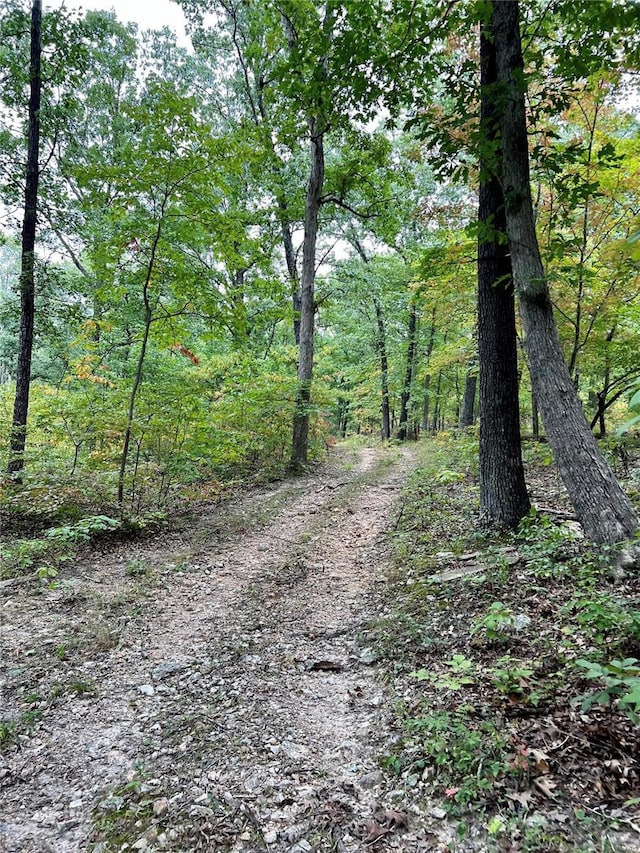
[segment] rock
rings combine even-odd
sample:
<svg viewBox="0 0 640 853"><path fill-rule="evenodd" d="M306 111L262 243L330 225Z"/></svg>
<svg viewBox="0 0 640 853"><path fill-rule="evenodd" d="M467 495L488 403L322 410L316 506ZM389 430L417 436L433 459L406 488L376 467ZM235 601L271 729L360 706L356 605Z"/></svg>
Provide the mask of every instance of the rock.
<svg viewBox="0 0 640 853"><path fill-rule="evenodd" d="M531 623L531 618L526 614L514 614L510 619L510 627L517 632L517 631L521 631L528 627Z"/></svg>
<svg viewBox="0 0 640 853"><path fill-rule="evenodd" d="M264 833L263 838L265 844L270 845L277 843L278 838L278 834L275 830L271 830Z"/></svg>
<svg viewBox="0 0 640 853"><path fill-rule="evenodd" d="M427 814L432 817L439 820L443 820L447 817L447 813L444 809L437 807L433 807L427 811Z"/></svg>
<svg viewBox="0 0 640 853"><path fill-rule="evenodd" d="M438 552L434 555L438 560L443 561L457 560L458 559L457 555L453 552L449 551L441 551L443 552Z"/></svg>
<svg viewBox="0 0 640 853"><path fill-rule="evenodd" d="M147 838L143 836L136 841L132 844L132 848L136 850L146 850L149 843Z"/></svg>
<svg viewBox="0 0 640 853"><path fill-rule="evenodd" d="M367 647L360 652L359 660L362 664L367 665L372 665L380 660L380 656L373 648Z"/></svg>
<svg viewBox="0 0 640 853"><path fill-rule="evenodd" d="M184 670L187 666L187 664L180 662L165 662L155 667L152 672L152 678L157 681L161 680L177 672Z"/></svg>
<svg viewBox="0 0 640 853"><path fill-rule="evenodd" d="M358 783L362 789L372 789L381 784L384 778L381 771L373 771L361 777L358 781Z"/></svg>
<svg viewBox="0 0 640 853"><path fill-rule="evenodd" d="M153 686L149 684L138 685L138 691L147 696L152 696L155 694L155 690Z"/></svg>
<svg viewBox="0 0 640 853"><path fill-rule="evenodd" d="M153 801L153 813L155 817L160 817L168 811L169 805L167 798L161 798Z"/></svg>
<svg viewBox="0 0 640 853"><path fill-rule="evenodd" d="M282 750L288 758L295 759L299 759L308 756L308 748L303 745L295 743L291 741L284 741L281 745Z"/></svg>

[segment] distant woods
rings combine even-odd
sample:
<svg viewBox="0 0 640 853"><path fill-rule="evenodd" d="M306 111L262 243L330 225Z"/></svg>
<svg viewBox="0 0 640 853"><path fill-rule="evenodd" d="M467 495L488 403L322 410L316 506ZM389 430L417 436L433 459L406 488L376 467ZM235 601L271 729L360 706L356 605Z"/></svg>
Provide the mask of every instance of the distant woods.
<svg viewBox="0 0 640 853"><path fill-rule="evenodd" d="M543 10L536 2L465 4L370 4L183 1L194 49L183 50L169 31L142 33L105 12L70 13L12 0L4 5L0 26L6 69L2 91L0 181L4 245L0 247L0 410L6 434L3 463L17 489L50 482L56 492L90 480L104 502L115 500L123 512L142 512L237 477L267 478L302 469L322 452L330 435L360 434L407 441L444 430L479 429L481 513L485 523L512 526L529 510L519 449L521 435L539 434L538 413L579 517L594 540L609 541L631 536L638 521L601 455L592 433L607 434L622 420L639 371L640 126L625 108L625 73L637 63L640 39L635 8L562 2Z"/></svg>

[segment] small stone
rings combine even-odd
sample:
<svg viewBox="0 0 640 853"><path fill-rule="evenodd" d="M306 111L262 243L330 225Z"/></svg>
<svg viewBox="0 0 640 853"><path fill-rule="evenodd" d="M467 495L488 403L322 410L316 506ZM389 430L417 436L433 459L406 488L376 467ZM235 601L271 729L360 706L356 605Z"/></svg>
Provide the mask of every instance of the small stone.
<svg viewBox="0 0 640 853"><path fill-rule="evenodd" d="M427 812L429 816L439 820L444 820L447 816L447 812L443 809L438 807L434 807Z"/></svg>
<svg viewBox="0 0 640 853"><path fill-rule="evenodd" d="M381 784L383 780L383 774L379 771L373 771L361 777L358 781L361 788L366 789L372 789Z"/></svg>
<svg viewBox="0 0 640 853"><path fill-rule="evenodd" d="M161 798L154 801L153 806L153 813L155 817L159 817L166 813L169 807L168 799L164 798Z"/></svg>
<svg viewBox="0 0 640 853"><path fill-rule="evenodd" d="M149 843L146 837L143 836L133 843L132 848L138 850L146 850Z"/></svg>
<svg viewBox="0 0 640 853"><path fill-rule="evenodd" d="M145 684L138 686L138 691L147 696L152 696L155 694L155 690L153 686L149 684Z"/></svg>
<svg viewBox="0 0 640 853"><path fill-rule="evenodd" d="M443 561L450 560L457 560L457 556L454 552L448 551L436 552L436 558Z"/></svg>
<svg viewBox="0 0 640 853"><path fill-rule="evenodd" d="M165 662L155 667L152 672L152 679L159 681L177 672L184 670L186 667L186 663L176 662Z"/></svg>
<svg viewBox="0 0 640 853"><path fill-rule="evenodd" d="M304 745L298 744L291 741L284 741L282 744L282 750L288 758L295 759L299 759L307 756L309 750Z"/></svg>
<svg viewBox="0 0 640 853"><path fill-rule="evenodd" d="M526 614L517 614L512 616L510 620L512 628L516 631L520 631L528 627L531 623L531 618Z"/></svg>
<svg viewBox="0 0 640 853"><path fill-rule="evenodd" d="M360 652L359 660L362 664L367 665L372 665L379 661L380 656L373 648L367 647Z"/></svg>
<svg viewBox="0 0 640 853"><path fill-rule="evenodd" d="M265 844L270 845L275 844L278 839L278 834L275 830L271 830L264 833L263 838Z"/></svg>

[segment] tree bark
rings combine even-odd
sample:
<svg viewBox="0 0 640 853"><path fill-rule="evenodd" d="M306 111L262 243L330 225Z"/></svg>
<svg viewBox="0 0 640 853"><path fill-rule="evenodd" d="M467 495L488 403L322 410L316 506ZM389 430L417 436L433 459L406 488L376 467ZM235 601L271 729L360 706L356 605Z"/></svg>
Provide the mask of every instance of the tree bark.
<svg viewBox="0 0 640 853"><path fill-rule="evenodd" d="M540 441L539 409L534 390L531 391L531 399L532 415L531 419L532 427L532 434L533 440L537 442Z"/></svg>
<svg viewBox="0 0 640 853"><path fill-rule="evenodd" d="M389 396L388 373L388 358L386 342L386 330L381 306L378 298L374 296L373 298L376 316L377 327L376 344L380 360L381 378L381 436L382 440L388 440L391 435L391 426Z"/></svg>
<svg viewBox="0 0 640 853"><path fill-rule="evenodd" d="M440 400L442 380L442 373L441 369L438 373L437 379L436 390L434 398L434 409L432 418L431 429L432 434L436 434L438 430L438 426L440 417Z"/></svg>
<svg viewBox="0 0 640 853"><path fill-rule="evenodd" d="M523 64L517 0L492 2L492 28L495 41L498 78L503 90L500 127L502 140L502 183L506 204L506 220L516 292L518 296L533 384L548 440L553 450L558 469L577 515L588 538L598 543L612 543L632 537L640 523L629 500L620 487L610 467L600 452L586 419L562 353L536 235L531 194Z"/></svg>
<svg viewBox="0 0 640 853"><path fill-rule="evenodd" d="M477 383L477 374L471 369L467 371L465 379L465 386L459 418L459 428L464 429L473 425L475 416L475 403Z"/></svg>
<svg viewBox="0 0 640 853"><path fill-rule="evenodd" d="M378 296L374 293L372 297L375 311L376 319L375 348L380 358L381 384L381 440L388 440L391 436L391 420L388 376L389 374L386 329L382 307ZM353 232L349 238L364 264L369 264L369 259L362 244Z"/></svg>
<svg viewBox="0 0 640 853"><path fill-rule="evenodd" d="M30 54L30 94L28 112L28 142L24 213L22 233L20 288L21 312L16 383L8 465L8 473L18 479L24 467L24 456L29 403L35 312L35 250L38 198L41 88L42 20L42 0L33 0L31 16Z"/></svg>
<svg viewBox="0 0 640 853"><path fill-rule="evenodd" d="M406 440L409 436L409 427L408 423L409 415L409 405L411 394L411 388L414 376L416 343L417 335L417 312L415 303L412 303L410 311L407 336L408 340L404 385L401 395L401 407L398 432L398 439L402 441Z"/></svg>
<svg viewBox="0 0 640 853"><path fill-rule="evenodd" d="M318 118L314 116L309 119L311 168L306 197L301 287L298 377L294 414L292 448L290 466L293 471L298 471L306 464L308 455L308 440L314 349L315 289L316 246L318 229L318 218L324 180L324 162L323 129Z"/></svg>
<svg viewBox="0 0 640 853"><path fill-rule="evenodd" d="M423 387L423 394L422 421L421 425L424 432L428 431L429 427L429 414L431 374L427 373L424 378ZM433 350L435 338L435 331L436 309L434 306L432 309L430 325L427 344L425 352L425 360L428 367Z"/></svg>
<svg viewBox="0 0 640 853"><path fill-rule="evenodd" d="M129 452L133 431L135 408L137 394L142 382L144 365L153 317L153 309L151 304L150 289L161 236L163 219L167 196L165 195L160 217L152 243L150 257L146 272L143 290L144 318L144 327L140 351L137 362L133 385L129 397L126 426L121 454L118 479L117 494L118 505L122 509L124 501L124 484Z"/></svg>
<svg viewBox="0 0 640 853"><path fill-rule="evenodd" d="M481 74L481 126L486 153L480 163L479 211L480 235L478 246L478 345L480 369L480 505L482 522L489 526L515 528L530 509L522 459L519 406L517 343L514 290L509 252L505 237L506 227L503 194L496 171L500 162L499 132L495 93L497 77L495 46L482 26L480 38Z"/></svg>

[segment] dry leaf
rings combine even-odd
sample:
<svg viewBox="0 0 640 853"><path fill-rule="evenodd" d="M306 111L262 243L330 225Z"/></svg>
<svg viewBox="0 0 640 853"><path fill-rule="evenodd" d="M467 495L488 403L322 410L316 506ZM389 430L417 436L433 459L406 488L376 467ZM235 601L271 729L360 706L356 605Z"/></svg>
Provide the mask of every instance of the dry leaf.
<svg viewBox="0 0 640 853"><path fill-rule="evenodd" d="M408 825L408 817L406 813L390 810L385 810L384 815L384 820L386 824L392 828L406 828Z"/></svg>
<svg viewBox="0 0 640 853"><path fill-rule="evenodd" d="M530 748L528 751L529 756L534 759L537 771L542 774L546 774L550 771L549 756L541 750L534 748Z"/></svg>
<svg viewBox="0 0 640 853"><path fill-rule="evenodd" d="M533 796L533 791L530 789L521 792L507 793L506 795L507 799L519 803L522 807L527 808L529 805Z"/></svg>
<svg viewBox="0 0 640 853"><path fill-rule="evenodd" d="M383 826L374 820L366 821L363 827L364 829L364 839L365 843L372 843L389 834L390 831L388 827Z"/></svg>
<svg viewBox="0 0 640 853"><path fill-rule="evenodd" d="M542 776L533 780L533 783L540 793L549 798L554 798L553 790L557 787L557 783L549 776Z"/></svg>

